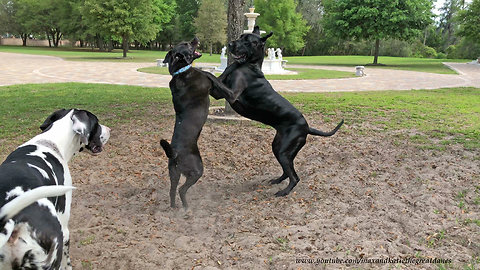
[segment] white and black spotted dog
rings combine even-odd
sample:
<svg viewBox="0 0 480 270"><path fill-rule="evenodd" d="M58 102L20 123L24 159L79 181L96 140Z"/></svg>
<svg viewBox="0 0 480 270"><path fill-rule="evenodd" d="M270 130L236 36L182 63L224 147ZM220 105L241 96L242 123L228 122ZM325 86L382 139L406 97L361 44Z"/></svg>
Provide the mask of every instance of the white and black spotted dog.
<svg viewBox="0 0 480 270"><path fill-rule="evenodd" d="M40 127L43 132L19 147L7 157L0 167L0 269L4 270L27 269L36 270L55 269L71 269L69 254L69 236L68 223L70 215L72 182L68 164L72 157L85 148L92 154L99 154L110 136L110 128L99 124L97 117L88 111L74 109L68 110L62 109L51 114Z"/></svg>

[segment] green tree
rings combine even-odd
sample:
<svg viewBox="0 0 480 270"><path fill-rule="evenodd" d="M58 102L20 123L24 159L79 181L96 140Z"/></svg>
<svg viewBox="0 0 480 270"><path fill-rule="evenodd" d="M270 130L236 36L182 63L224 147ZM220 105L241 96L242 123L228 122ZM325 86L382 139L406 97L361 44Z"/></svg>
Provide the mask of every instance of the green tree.
<svg viewBox="0 0 480 270"><path fill-rule="evenodd" d="M444 5L438 10L441 12L439 16L439 23L438 28L439 32L441 32L444 39L444 43L442 49L443 51L449 46L456 43L456 37L455 33L457 29L457 24L454 18L460 10L462 4L460 0L448 0L444 2Z"/></svg>
<svg viewBox="0 0 480 270"><path fill-rule="evenodd" d="M181 34L179 16L177 13L178 7L177 9L175 1L172 1L172 8L170 21L166 23L162 29L157 35L155 41L162 45L162 50L169 50L166 48L170 48L179 41L181 40Z"/></svg>
<svg viewBox="0 0 480 270"><path fill-rule="evenodd" d="M459 22L460 28L457 34L464 37L471 42L478 44L480 44L480 0L473 0L467 7L466 9L459 12L457 19Z"/></svg>
<svg viewBox="0 0 480 270"><path fill-rule="evenodd" d="M200 3L200 0L176 0L177 2L176 13L178 17L178 27L180 31L180 35L181 39L186 40L190 40L195 36L196 30L194 24L194 19L197 15Z"/></svg>
<svg viewBox="0 0 480 270"><path fill-rule="evenodd" d="M279 47L287 54L295 53L303 47L304 47L304 37L309 29L305 20L303 19L302 14L296 11L297 5L296 1L292 0L255 0L255 12L262 14L256 19L256 24L263 30L267 32L273 31L274 35L269 40L270 47Z"/></svg>
<svg viewBox="0 0 480 270"><path fill-rule="evenodd" d="M29 31L25 26L18 18L18 5L16 1L8 0L0 0L0 24L1 34L10 33L8 34L17 35L21 37L23 42L23 46L26 46L26 42L29 32Z"/></svg>
<svg viewBox="0 0 480 270"><path fill-rule="evenodd" d="M302 54L313 55L321 54L326 52L326 48L325 43L322 39L324 39L324 34L323 27L321 21L323 14L323 0L299 0L298 2L297 11L301 13L303 17L306 21L309 27L309 31L305 37L305 45Z"/></svg>
<svg viewBox="0 0 480 270"><path fill-rule="evenodd" d="M170 20L171 12L171 7L162 0L85 0L85 4L82 10L82 15L91 31L106 36L110 36L122 42L123 53L123 57L127 57L129 43L134 40L144 43L154 39L156 35L161 29L162 25Z"/></svg>
<svg viewBox="0 0 480 270"><path fill-rule="evenodd" d="M43 0L37 2L40 2L39 8L34 15L40 17L40 23L39 25L46 33L50 46L52 45L50 41L51 40L54 47L58 47L59 43L63 36L63 31L61 27L62 23L62 18L61 14L69 14L70 12L67 0Z"/></svg>
<svg viewBox="0 0 480 270"><path fill-rule="evenodd" d="M227 16L223 0L203 0L199 8L198 12L198 16L194 19L194 24L197 30L196 34L199 39L201 43L207 44L211 55L213 50L213 44L217 43L225 43L226 39Z"/></svg>
<svg viewBox="0 0 480 270"><path fill-rule="evenodd" d="M41 34L45 33L49 41L51 47L53 41L53 46L58 47L60 39L62 38L62 33L60 25L60 13L65 8L66 2L65 0L45 0L41 1L33 0L15 0L14 3L16 10L15 16L17 21L25 31L31 34Z"/></svg>
<svg viewBox="0 0 480 270"><path fill-rule="evenodd" d="M82 15L81 11L85 0L69 0L65 2L64 7L59 11L60 20L59 24L65 37L73 42L79 40L80 42L80 46L83 47L83 42L86 38L87 30L87 26L82 19Z"/></svg>
<svg viewBox="0 0 480 270"><path fill-rule="evenodd" d="M380 44L380 40L390 38L402 40L407 40L419 37L424 29L431 23L433 15L431 11L432 7L432 0L397 0L393 1L375 0L324 0L325 7L324 26L333 35L343 38L375 40L374 60L372 64L377 64Z"/></svg>

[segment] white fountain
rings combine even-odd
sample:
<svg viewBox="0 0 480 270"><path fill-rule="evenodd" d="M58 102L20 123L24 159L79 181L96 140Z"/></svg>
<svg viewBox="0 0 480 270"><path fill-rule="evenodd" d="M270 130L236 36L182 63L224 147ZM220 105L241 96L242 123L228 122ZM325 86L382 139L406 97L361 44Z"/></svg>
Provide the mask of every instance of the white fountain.
<svg viewBox="0 0 480 270"><path fill-rule="evenodd" d="M250 7L249 9L249 13L244 13L244 14L247 18L247 30L244 30L244 33L252 33L254 29L255 25L256 18L260 15L259 13L255 13L254 11L255 9L254 7ZM259 34L263 34L267 32L261 30Z"/></svg>
<svg viewBox="0 0 480 270"><path fill-rule="evenodd" d="M267 48L267 56L264 60L262 67L262 71L266 74L297 74L296 72L290 71L284 69L287 61L283 59L282 52L280 48L275 49L273 48ZM243 13L247 18L247 30L244 30L244 33L252 33L254 29L256 19L260 14L254 12L255 7L249 8L249 13ZM221 63L220 67L215 68L220 71L224 71L227 65L227 59L225 53L226 47L222 48L222 53L220 57ZM261 30L259 34L263 34L267 32Z"/></svg>
<svg viewBox="0 0 480 270"><path fill-rule="evenodd" d="M273 48L267 48L267 57L263 60L262 71L266 74L296 74L296 72L289 71L284 69L287 61L283 59L280 47L276 50ZM256 19L260 14L254 12L255 7L249 8L249 13L244 14L247 18L247 25L248 29L243 31L245 33L252 33L255 26ZM259 34L263 34L267 32L261 30Z"/></svg>

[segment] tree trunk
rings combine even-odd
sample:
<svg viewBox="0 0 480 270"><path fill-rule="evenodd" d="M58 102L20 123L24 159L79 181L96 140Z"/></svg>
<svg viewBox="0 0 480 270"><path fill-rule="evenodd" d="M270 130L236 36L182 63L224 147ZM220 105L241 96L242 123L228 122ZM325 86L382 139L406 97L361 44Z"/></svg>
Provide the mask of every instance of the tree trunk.
<svg viewBox="0 0 480 270"><path fill-rule="evenodd" d="M113 42L111 38L109 38L108 43L108 52L112 52L113 50Z"/></svg>
<svg viewBox="0 0 480 270"><path fill-rule="evenodd" d="M228 0L227 21L227 44L239 38L242 33L243 35L245 17L244 19L244 9L246 4L246 0ZM232 115L237 114L226 100L225 103L225 115ZM234 62L234 58L232 57L230 52L228 52L228 66Z"/></svg>
<svg viewBox="0 0 480 270"><path fill-rule="evenodd" d="M62 36L61 32L57 29L56 30L56 39L54 45L56 48L59 46L59 42Z"/></svg>
<svg viewBox="0 0 480 270"><path fill-rule="evenodd" d="M56 34L53 30L51 33L53 46L56 47L57 47L57 39Z"/></svg>
<svg viewBox="0 0 480 270"><path fill-rule="evenodd" d="M127 57L128 47L128 37L129 36L126 35L122 36L122 42L123 54L123 58L126 58Z"/></svg>
<svg viewBox="0 0 480 270"><path fill-rule="evenodd" d="M27 46L27 42L28 34L21 34L22 42L22 46L26 47Z"/></svg>
<svg viewBox="0 0 480 270"><path fill-rule="evenodd" d="M379 50L380 40L378 39L377 38L375 42L375 46L374 59L373 64L376 64L374 65L378 64L378 60Z"/></svg>
<svg viewBox="0 0 480 270"><path fill-rule="evenodd" d="M105 49L103 37L97 34L97 39L96 37L97 42L97 46L99 49L99 50L103 52L104 50L105 52Z"/></svg>
<svg viewBox="0 0 480 270"><path fill-rule="evenodd" d="M244 23L245 19L243 13L244 13L244 9L246 2L245 0L228 0L227 29L227 44L239 38L241 34L243 34L244 27ZM229 65L235 61L229 52L228 55L228 63Z"/></svg>
<svg viewBox="0 0 480 270"><path fill-rule="evenodd" d="M50 36L48 32L49 31L46 31L47 39L48 39L49 47L52 47L51 42Z"/></svg>
<svg viewBox="0 0 480 270"><path fill-rule="evenodd" d="M50 34L52 41L53 46L56 47L55 45L56 43L56 35L54 31L52 30L51 29Z"/></svg>

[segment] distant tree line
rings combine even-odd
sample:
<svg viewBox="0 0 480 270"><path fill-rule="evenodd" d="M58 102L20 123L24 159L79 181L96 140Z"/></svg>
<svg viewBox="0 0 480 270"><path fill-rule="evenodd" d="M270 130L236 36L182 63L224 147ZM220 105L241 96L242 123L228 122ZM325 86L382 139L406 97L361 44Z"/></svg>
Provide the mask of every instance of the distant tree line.
<svg viewBox="0 0 480 270"><path fill-rule="evenodd" d="M450 58L474 58L480 56L480 0L446 0L437 17L432 12L433 0L398 0L394 1L372 0L241 0L246 12L248 7L255 6L255 11L261 14L256 21L262 30L275 32L267 46L281 48L284 55L373 55L376 63L379 55ZM199 36L203 51L219 52L226 42L227 13L229 0L25 0L0 0L0 35L8 33L22 38L24 46L29 37L47 39L51 47L57 47L61 39L68 39L82 47L87 46L101 50L123 49L125 57L129 48L165 50L182 40L189 40L195 36Z"/></svg>
<svg viewBox="0 0 480 270"><path fill-rule="evenodd" d="M306 37L304 46L301 53L307 55L374 55L413 57L448 58L476 58L480 56L480 0L467 1L463 0L446 0L443 6L439 10L440 14L436 16L432 13L433 5L433 0L398 0L394 1L372 0L368 1L358 0L300 0L297 8L308 22L310 29Z"/></svg>

